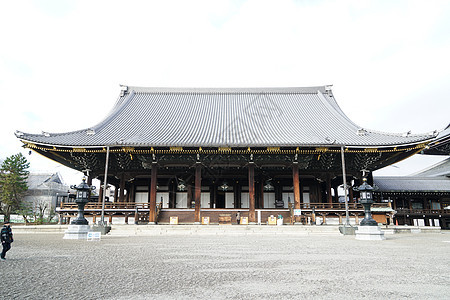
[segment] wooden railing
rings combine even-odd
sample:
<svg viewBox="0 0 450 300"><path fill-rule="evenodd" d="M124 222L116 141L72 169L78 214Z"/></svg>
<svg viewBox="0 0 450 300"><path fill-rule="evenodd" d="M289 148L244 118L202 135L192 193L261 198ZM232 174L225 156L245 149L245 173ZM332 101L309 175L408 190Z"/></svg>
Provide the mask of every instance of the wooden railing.
<svg viewBox="0 0 450 300"><path fill-rule="evenodd" d="M432 214L437 215L450 214L450 210L446 209L418 209L400 208L396 208L397 214L401 213L402 214L417 214L421 215Z"/></svg>
<svg viewBox="0 0 450 300"><path fill-rule="evenodd" d="M142 209L148 209L149 207L149 203L144 203L122 202L116 202L114 203L105 203L105 209L137 209L135 208ZM102 203L95 203L91 202L87 204L86 203L85 209L102 209ZM63 209L77 209L77 204L73 203L61 203L60 208Z"/></svg>
<svg viewBox="0 0 450 300"><path fill-rule="evenodd" d="M313 208L317 210L345 210L345 203L301 203L300 206L301 209L312 210ZM131 209L135 210L136 208L141 209L149 209L149 203L120 202L116 202L110 203L105 203L105 209ZM97 203L89 202L85 207L86 210L93 209L102 209L102 203ZM61 203L60 208L66 210L72 209L76 210L78 206L74 203ZM357 203L349 203L348 205L350 210L362 210L363 208L361 204ZM388 203L374 203L371 207L378 207L382 208L389 207ZM158 202L156 207L158 216L162 208L162 204ZM291 205L287 208L293 213L293 205ZM443 210L433 210L433 212L438 211L445 211ZM415 211L420 211L418 210L412 210Z"/></svg>

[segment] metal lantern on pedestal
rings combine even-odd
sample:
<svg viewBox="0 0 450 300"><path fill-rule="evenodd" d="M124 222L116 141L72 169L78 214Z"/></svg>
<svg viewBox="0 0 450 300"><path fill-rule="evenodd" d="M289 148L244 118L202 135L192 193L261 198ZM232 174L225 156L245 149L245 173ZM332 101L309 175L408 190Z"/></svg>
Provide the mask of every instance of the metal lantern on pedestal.
<svg viewBox="0 0 450 300"><path fill-rule="evenodd" d="M354 189L355 191L359 191L360 195L360 202L363 206L365 215L363 220L360 223L361 226L376 226L378 225L376 221L372 218L371 210L371 206L374 202L373 197L373 192L375 189L367 183L367 178L363 177L363 182L359 187L355 187Z"/></svg>
<svg viewBox="0 0 450 300"><path fill-rule="evenodd" d="M77 186L72 184L71 189L77 190L75 202L78 206L78 215L76 219L71 222L72 225L88 225L88 221L85 219L84 214L84 209L85 205L89 202L91 190L95 189L95 186L90 186L86 183L86 179L84 178L83 178L81 183Z"/></svg>

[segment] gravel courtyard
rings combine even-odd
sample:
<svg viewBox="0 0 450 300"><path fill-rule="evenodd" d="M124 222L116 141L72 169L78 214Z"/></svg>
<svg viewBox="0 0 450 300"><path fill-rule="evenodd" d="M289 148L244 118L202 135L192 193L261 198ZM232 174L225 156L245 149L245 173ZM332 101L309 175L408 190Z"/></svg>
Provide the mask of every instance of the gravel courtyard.
<svg viewBox="0 0 450 300"><path fill-rule="evenodd" d="M0 299L305 299L450 299L450 232L439 234L407 234L389 235L385 241L357 241L351 236L314 235L306 236L284 235L162 236L136 236L130 237L104 236L101 241L63 240L63 235L54 233L17 234L6 261L0 261L1 280Z"/></svg>

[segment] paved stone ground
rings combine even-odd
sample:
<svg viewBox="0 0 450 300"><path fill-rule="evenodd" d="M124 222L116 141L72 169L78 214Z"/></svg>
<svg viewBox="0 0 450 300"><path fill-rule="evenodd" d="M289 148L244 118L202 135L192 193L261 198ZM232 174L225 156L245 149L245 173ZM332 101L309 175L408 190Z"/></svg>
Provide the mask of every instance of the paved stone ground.
<svg viewBox="0 0 450 300"><path fill-rule="evenodd" d="M450 232L439 234L407 234L389 235L385 241L357 241L351 236L246 235L204 236L140 236L128 237L104 236L101 241L63 240L61 234L15 234L15 241L6 261L0 261L0 272L1 276L0 299L345 299L450 299Z"/></svg>

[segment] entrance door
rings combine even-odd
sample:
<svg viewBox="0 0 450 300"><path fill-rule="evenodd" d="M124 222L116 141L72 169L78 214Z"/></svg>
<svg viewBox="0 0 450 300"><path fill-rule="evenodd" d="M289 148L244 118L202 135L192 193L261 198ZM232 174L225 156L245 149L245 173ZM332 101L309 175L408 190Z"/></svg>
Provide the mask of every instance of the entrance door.
<svg viewBox="0 0 450 300"><path fill-rule="evenodd" d="M282 194L282 198L284 202L284 208L288 208L288 203L292 203L293 206L294 204L294 194L289 192L283 192Z"/></svg>
<svg viewBox="0 0 450 300"><path fill-rule="evenodd" d="M169 193L167 192L158 192L156 196L156 200L157 204L161 202L162 202L162 208L169 208Z"/></svg>
<svg viewBox="0 0 450 300"><path fill-rule="evenodd" d="M306 208L310 208L310 196L309 192L304 192L303 195L303 204L304 202L303 207Z"/></svg>
<svg viewBox="0 0 450 300"><path fill-rule="evenodd" d="M234 193L232 192L229 192L225 193L225 208L234 208Z"/></svg>
<svg viewBox="0 0 450 300"><path fill-rule="evenodd" d="M187 194L186 192L182 193L178 192L176 194L176 208L187 208Z"/></svg>
<svg viewBox="0 0 450 300"><path fill-rule="evenodd" d="M275 193L271 192L265 192L264 195L264 208L275 208Z"/></svg>
<svg viewBox="0 0 450 300"><path fill-rule="evenodd" d="M135 195L135 203L148 203L148 192L136 192Z"/></svg>
<svg viewBox="0 0 450 300"><path fill-rule="evenodd" d="M216 200L216 208L225 208L225 192L223 191L217 191Z"/></svg>
<svg viewBox="0 0 450 300"><path fill-rule="evenodd" d="M241 193L241 208L249 208L249 194L248 192L245 192Z"/></svg>
<svg viewBox="0 0 450 300"><path fill-rule="evenodd" d="M210 193L208 192L202 192L201 195L201 208L210 208Z"/></svg>

